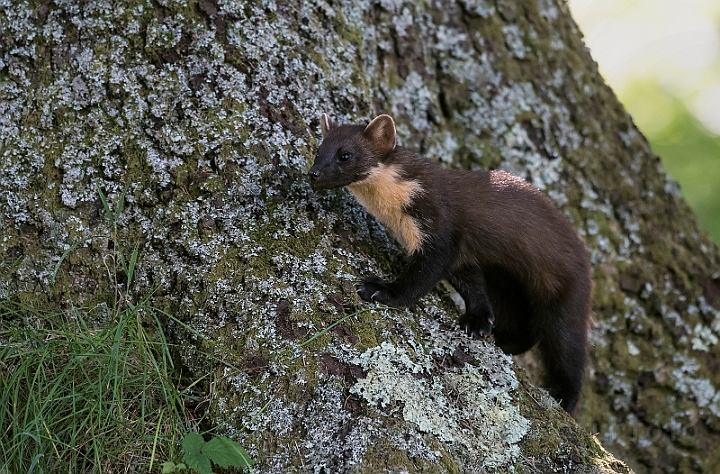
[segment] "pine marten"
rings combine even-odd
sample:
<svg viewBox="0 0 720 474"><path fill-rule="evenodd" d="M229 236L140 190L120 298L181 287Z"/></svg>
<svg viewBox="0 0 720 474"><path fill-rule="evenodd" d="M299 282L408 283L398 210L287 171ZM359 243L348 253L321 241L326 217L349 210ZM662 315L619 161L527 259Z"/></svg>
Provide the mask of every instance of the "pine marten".
<svg viewBox="0 0 720 474"><path fill-rule="evenodd" d="M367 125L334 125L324 113L320 120L323 139L309 173L311 184L316 189L346 187L369 212L390 228L409 255L409 262L392 283L373 275L357 284L361 299L398 307L411 306L443 279L448 280L465 301L466 311L458 322L472 336L486 337L493 333L496 344L508 354L520 354L538 344L546 373L546 384L551 394L567 412L572 412L579 398L584 370L592 288L588 252L569 222L544 194L523 180L504 171L465 171L449 170L397 145L394 120L389 115L379 115Z"/></svg>

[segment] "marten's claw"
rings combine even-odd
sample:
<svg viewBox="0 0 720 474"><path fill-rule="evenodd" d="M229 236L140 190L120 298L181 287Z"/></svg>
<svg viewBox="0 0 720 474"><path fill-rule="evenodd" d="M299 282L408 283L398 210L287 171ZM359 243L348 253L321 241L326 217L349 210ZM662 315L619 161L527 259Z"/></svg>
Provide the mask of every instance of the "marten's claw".
<svg viewBox="0 0 720 474"><path fill-rule="evenodd" d="M460 327L469 335L474 338L485 338L491 335L492 331L493 323L489 318L469 318L464 315L459 322Z"/></svg>
<svg viewBox="0 0 720 474"><path fill-rule="evenodd" d="M362 299L369 302L375 301L385 303L387 289L385 281L378 277L369 277L356 284L357 292Z"/></svg>

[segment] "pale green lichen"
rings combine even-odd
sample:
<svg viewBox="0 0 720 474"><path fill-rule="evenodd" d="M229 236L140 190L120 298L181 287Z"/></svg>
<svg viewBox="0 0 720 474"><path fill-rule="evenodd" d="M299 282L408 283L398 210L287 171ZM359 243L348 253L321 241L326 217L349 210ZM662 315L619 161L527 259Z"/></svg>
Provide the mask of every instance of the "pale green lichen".
<svg viewBox="0 0 720 474"><path fill-rule="evenodd" d="M530 422L520 414L513 402L511 391L517 388L517 381L512 374L507 381L489 380L486 369L466 365L458 370L449 370L436 375L434 371L434 362L430 355L417 346L394 345L384 341L380 346L369 349L351 360L367 371L367 376L356 383L349 391L364 398L369 404L390 415L397 413L406 421L415 424L421 432L431 434L440 441L460 460L465 471L475 471L484 468L497 469L510 467L516 463L520 454L519 443L528 430ZM433 352L448 351L448 347L435 347Z"/></svg>

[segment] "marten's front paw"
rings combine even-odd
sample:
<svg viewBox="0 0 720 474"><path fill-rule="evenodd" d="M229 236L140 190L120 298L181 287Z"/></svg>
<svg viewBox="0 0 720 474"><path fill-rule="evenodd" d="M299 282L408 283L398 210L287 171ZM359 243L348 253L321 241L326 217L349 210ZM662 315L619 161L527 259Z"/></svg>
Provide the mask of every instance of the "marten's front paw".
<svg viewBox="0 0 720 474"><path fill-rule="evenodd" d="M376 301L384 304L388 304L390 299L387 284L384 280L376 276L372 276L364 279L356 285L359 296L364 300L369 302Z"/></svg>

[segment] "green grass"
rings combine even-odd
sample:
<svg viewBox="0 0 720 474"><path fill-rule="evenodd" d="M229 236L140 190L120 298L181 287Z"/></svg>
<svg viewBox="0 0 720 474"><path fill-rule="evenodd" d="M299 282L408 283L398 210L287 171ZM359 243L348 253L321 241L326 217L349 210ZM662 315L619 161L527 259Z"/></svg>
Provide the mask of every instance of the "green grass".
<svg viewBox="0 0 720 474"><path fill-rule="evenodd" d="M124 192L113 210L98 185L98 191L110 224L110 236L115 244L103 260L110 262L107 275L113 289L112 306L43 311L0 299L0 459L0 473L86 473L147 472L167 460L181 458L180 441L186 433L196 431L200 421L192 409L200 402L191 390L196 381L183 388L177 386L180 374L171 354L173 347L166 339L162 322L176 319L149 304L152 293L136 295L128 293L139 256L138 245L127 250L131 257L126 258L117 239L118 221L124 205ZM66 257L76 248L77 243L61 256L51 274L52 285ZM122 286L114 278L121 271L127 279Z"/></svg>
<svg viewBox="0 0 720 474"><path fill-rule="evenodd" d="M153 461L178 457L177 441L194 426L192 414L185 406L196 404L192 396L176 387L174 365L156 310L146 305L128 306L117 312L111 323L96 327L89 325L82 311L75 309L62 313L43 313L4 301L0 305L0 318L4 323L0 335L0 448L3 456L0 472L16 473L65 472L128 472L130 467L147 469Z"/></svg>

